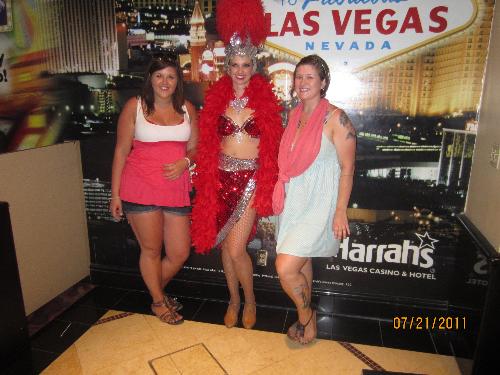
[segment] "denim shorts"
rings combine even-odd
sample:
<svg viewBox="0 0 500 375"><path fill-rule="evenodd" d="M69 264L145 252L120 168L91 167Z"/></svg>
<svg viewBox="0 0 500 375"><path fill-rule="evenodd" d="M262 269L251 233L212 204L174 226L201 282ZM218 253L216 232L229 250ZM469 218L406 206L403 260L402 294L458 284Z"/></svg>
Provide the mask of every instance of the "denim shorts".
<svg viewBox="0 0 500 375"><path fill-rule="evenodd" d="M156 211L161 209L164 212L182 216L190 215L191 211L191 206L172 207L168 206L145 205L126 201L122 201L122 208L125 214L130 214L151 212Z"/></svg>

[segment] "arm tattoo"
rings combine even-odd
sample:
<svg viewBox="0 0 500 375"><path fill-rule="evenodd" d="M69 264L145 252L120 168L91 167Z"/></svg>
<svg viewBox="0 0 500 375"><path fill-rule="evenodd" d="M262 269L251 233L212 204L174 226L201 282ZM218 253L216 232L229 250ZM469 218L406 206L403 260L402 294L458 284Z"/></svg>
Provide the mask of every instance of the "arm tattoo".
<svg viewBox="0 0 500 375"><path fill-rule="evenodd" d="M341 111L340 115L339 116L339 121L340 123L348 132L345 139L347 140L352 139L356 139L356 133L355 129L347 115L344 111Z"/></svg>

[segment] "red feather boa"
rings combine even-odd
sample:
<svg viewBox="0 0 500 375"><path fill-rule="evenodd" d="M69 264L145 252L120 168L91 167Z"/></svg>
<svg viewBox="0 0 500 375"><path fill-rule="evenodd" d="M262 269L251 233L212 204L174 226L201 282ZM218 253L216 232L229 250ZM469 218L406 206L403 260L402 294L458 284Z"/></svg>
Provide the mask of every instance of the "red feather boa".
<svg viewBox="0 0 500 375"><path fill-rule="evenodd" d="M218 163L221 139L217 132L217 126L220 115L224 113L230 100L234 98L232 83L230 77L224 76L209 89L206 95L203 108L200 113L199 128L200 132L196 162L197 166L194 184L196 191L192 216L192 241L197 253L208 253L214 245L217 232L216 223L218 172ZM281 137L283 129L281 124L280 107L272 90L272 85L261 75L255 74L251 79L249 84L245 91L244 96L249 96L248 107L254 110L253 116L261 132L259 146L258 163L259 167L256 173L256 191L253 205L256 209L258 217L268 216L272 214L272 195L278 174L277 156Z"/></svg>

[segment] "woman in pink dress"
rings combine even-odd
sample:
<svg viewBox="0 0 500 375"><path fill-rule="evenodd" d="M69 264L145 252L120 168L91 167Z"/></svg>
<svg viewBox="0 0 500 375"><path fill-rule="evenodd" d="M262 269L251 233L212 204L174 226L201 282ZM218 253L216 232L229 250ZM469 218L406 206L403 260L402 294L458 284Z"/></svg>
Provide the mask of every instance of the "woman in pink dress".
<svg viewBox="0 0 500 375"><path fill-rule="evenodd" d="M152 298L151 310L161 320L169 324L180 324L184 319L178 312L182 306L178 301L164 294L164 289L167 284L181 268L189 255L190 247L190 214L191 210L189 194L191 187L189 173L189 168L194 158L198 135L196 111L192 104L184 99L182 73L176 60L164 57L153 59L147 71L141 96L132 98L125 104L118 121L117 138L112 169L112 187L110 205L110 210L113 217L118 220L125 214L140 245L140 256L139 265L142 276ZM161 251L164 244L166 256L162 259Z"/></svg>

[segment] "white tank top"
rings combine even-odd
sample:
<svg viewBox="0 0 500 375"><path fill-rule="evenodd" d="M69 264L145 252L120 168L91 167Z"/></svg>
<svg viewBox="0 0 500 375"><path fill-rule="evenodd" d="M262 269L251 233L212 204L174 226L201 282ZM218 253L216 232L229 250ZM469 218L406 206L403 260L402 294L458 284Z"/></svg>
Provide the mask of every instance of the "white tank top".
<svg viewBox="0 0 500 375"><path fill-rule="evenodd" d="M135 133L134 137L136 141L147 142L174 141L188 142L191 132L189 115L185 105L181 106L185 113L183 117L184 119L182 123L177 125L156 125L146 120L143 111L140 98L138 97L135 126Z"/></svg>

